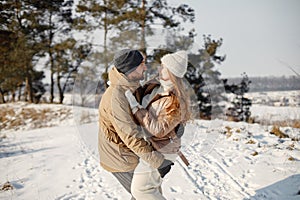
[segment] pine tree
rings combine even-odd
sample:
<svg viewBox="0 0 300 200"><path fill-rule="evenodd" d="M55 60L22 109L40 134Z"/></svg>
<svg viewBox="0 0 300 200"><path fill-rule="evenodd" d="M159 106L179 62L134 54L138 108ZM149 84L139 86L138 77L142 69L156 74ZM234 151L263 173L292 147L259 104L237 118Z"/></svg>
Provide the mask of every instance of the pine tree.
<svg viewBox="0 0 300 200"><path fill-rule="evenodd" d="M179 50L189 50L192 46L194 42L194 37L196 36L195 31L194 29L193 29L189 31L187 35L184 35L180 33L176 32L167 32L165 35L165 40L166 44L162 44L157 47L158 48L152 49L153 53L149 55L147 55L147 65L148 69L147 70L148 74L147 76L151 77L155 76L158 72L157 73L157 68L160 64L160 60L165 54L169 53L173 53Z"/></svg>
<svg viewBox="0 0 300 200"><path fill-rule="evenodd" d="M140 1L128 1L131 9L127 9L123 14L124 20L121 21L121 25L127 24L126 29L122 28L122 32L127 31L137 31L137 35L141 38L137 41L140 41L139 49L144 52L145 56L147 54L146 47L147 47L146 40L147 35L153 34L152 29L152 25L155 24L156 26L159 25L164 29L172 31L178 31L183 30L181 26L182 22L189 22L193 23L195 18L195 14L192 8L185 4L181 4L177 7L173 7L168 4L167 0L162 0L152 1L142 0Z"/></svg>
<svg viewBox="0 0 300 200"><path fill-rule="evenodd" d="M1 5L3 9L1 11L1 30L12 32L15 37L14 47L9 56L11 60L14 60L14 63L10 63L10 67L15 68L23 72L23 74L25 85L25 89L24 96L25 100L32 102L34 101L35 92L33 89L35 78L35 74L37 71L35 68L36 60L43 55L41 54L45 49L45 45L46 40L45 33L50 27L42 23L44 18L44 13L48 6L51 1L37 1L39 0L25 1L16 0L14 1L2 1ZM21 85L18 83L18 87Z"/></svg>
<svg viewBox="0 0 300 200"><path fill-rule="evenodd" d="M226 99L223 95L223 85L220 77L221 73L215 69L214 70L215 64L221 64L225 60L225 56L221 56L217 54L217 50L222 46L222 39L216 40L211 39L211 35L205 36L204 34L204 43L203 48L199 49L197 53L188 52L188 65L185 77L188 82L194 91L196 98L192 97L191 101L196 102L195 104L198 105L199 109L195 108L192 109L200 111L200 117L204 119L211 119L212 117L216 117L223 112L223 107L219 104L221 101ZM194 40L196 35L193 29L186 35L177 34L179 33L169 32L166 36L166 45L162 45L158 48L153 50L154 54L149 56L150 66L150 74L156 72L162 56L168 53L173 53L179 50L190 50L194 44Z"/></svg>
<svg viewBox="0 0 300 200"><path fill-rule="evenodd" d="M225 60L225 56L221 56L217 54L217 50L221 47L222 43L222 38L218 40L213 40L210 35L204 35L204 48L198 50L198 53L189 55L189 59L190 63L188 65L187 72L185 77L189 82L193 88L196 95L197 95L200 113L200 117L204 119L210 119L213 117L217 117L222 112L222 108L218 103L225 99L225 98L222 94L223 85L220 77L221 73L215 69L214 70L215 64L221 64Z"/></svg>
<svg viewBox="0 0 300 200"><path fill-rule="evenodd" d="M5 95L12 91L16 90L19 82L23 82L23 77L19 74L20 70L16 67L16 63L14 59L13 60L11 55L14 50L14 45L13 45L16 41L16 37L13 33L13 32L2 30L0 32L0 55L1 53L0 60L0 93L1 97L0 99L0 103L4 103L6 102L5 97Z"/></svg>
<svg viewBox="0 0 300 200"><path fill-rule="evenodd" d="M69 33L71 30L72 22L72 10L73 0L58 0L54 1L49 0L43 1L44 3L43 7L46 8L44 13L43 24L48 27L49 27L47 31L45 36L47 39L46 47L46 51L49 56L50 78L50 102L53 103L54 97L54 86L55 82L54 77L56 72L54 68L55 63L54 46L66 40L66 37L69 37Z"/></svg>
<svg viewBox="0 0 300 200"><path fill-rule="evenodd" d="M146 38L148 34L152 35L152 25L159 23L163 29L174 29L179 27L181 22L184 21L194 22L194 10L188 6L184 4L177 7L172 7L168 5L166 0L150 1L143 0L137 1L128 0L98 1L94 0L92 1L80 0L78 7L78 12L82 13L82 16L77 19L77 26L81 29L93 30L103 28L104 30L103 49L105 70L102 76L106 84L107 80L108 60L112 60L112 55L119 49L123 47L126 48L132 48L139 49L146 54ZM115 30L116 36L107 37L110 30Z"/></svg>
<svg viewBox="0 0 300 200"><path fill-rule="evenodd" d="M99 102L96 105L95 100L95 92L97 89L97 73L94 67L84 66L83 66L80 71L77 75L75 86L73 91L76 98L73 98L73 105L74 105L85 107L97 107Z"/></svg>
<svg viewBox="0 0 300 200"><path fill-rule="evenodd" d="M64 94L68 86L70 86L74 84L75 77L82 63L87 57L90 53L91 46L87 45L79 45L76 40L72 39L68 39L56 45L53 48L53 55L55 55L54 70L56 72L56 76L57 80L56 81L59 94L59 103L63 103L64 98Z"/></svg>
<svg viewBox="0 0 300 200"><path fill-rule="evenodd" d="M113 27L113 26L119 22L121 14L122 14L120 10L127 2L123 0L115 0L111 1L105 0L101 1L93 0L80 0L77 6L77 11L80 15L74 20L75 28L79 30L84 30L90 32L99 29L103 29L103 46L102 58L104 65L105 70L102 76L104 80L105 85L106 89L108 87L107 82L108 78L107 73L109 65L108 66L109 59L113 54L108 52L108 36L109 32Z"/></svg>
<svg viewBox="0 0 300 200"><path fill-rule="evenodd" d="M230 106L227 110L226 115L230 120L235 121L244 121L248 122L251 114L250 110L251 104L252 106L252 101L244 96L249 90L249 87L251 82L246 74L247 73L243 73L241 82L238 84L229 84L226 78L223 80L225 89L226 92L235 94L235 96L232 102L232 106Z"/></svg>

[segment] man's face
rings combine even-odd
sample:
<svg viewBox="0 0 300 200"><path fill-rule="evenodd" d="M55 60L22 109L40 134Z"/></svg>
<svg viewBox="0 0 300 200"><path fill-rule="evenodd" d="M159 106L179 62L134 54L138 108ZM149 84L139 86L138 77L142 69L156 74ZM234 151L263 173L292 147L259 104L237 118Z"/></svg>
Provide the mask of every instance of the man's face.
<svg viewBox="0 0 300 200"><path fill-rule="evenodd" d="M147 69L147 66L145 64L145 60L143 60L141 64L133 71L129 74L127 76L130 80L135 81L143 80L144 78L144 73Z"/></svg>

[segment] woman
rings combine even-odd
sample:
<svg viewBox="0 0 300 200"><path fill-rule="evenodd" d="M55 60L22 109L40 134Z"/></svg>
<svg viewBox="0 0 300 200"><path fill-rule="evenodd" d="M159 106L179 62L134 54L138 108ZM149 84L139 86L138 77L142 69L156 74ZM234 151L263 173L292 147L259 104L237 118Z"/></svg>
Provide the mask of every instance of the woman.
<svg viewBox="0 0 300 200"><path fill-rule="evenodd" d="M188 163L184 156L180 153L180 138L183 132L181 125L190 119L189 103L183 81L183 77L187 69L187 53L184 51L178 51L178 52L166 55L161 58L161 66L159 69L159 82L151 82L147 84L142 88L139 88L135 93L136 99L133 95L130 90L126 90L126 95L135 118L146 131L145 136L146 140L152 143L153 147L164 154L166 160L173 164L175 161L179 153L187 165ZM161 181L165 174L156 169L151 168L147 163L140 159L140 162L135 170L132 182L131 189L133 196L137 199L166 199L162 196L161 189Z"/></svg>

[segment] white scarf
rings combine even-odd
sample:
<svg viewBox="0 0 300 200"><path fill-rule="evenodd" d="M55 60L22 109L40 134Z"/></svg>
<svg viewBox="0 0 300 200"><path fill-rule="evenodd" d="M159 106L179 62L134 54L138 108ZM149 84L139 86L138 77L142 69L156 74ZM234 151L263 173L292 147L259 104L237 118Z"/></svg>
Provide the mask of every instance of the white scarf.
<svg viewBox="0 0 300 200"><path fill-rule="evenodd" d="M152 92L149 94L143 97L142 104L143 107L146 108L151 100L158 94L165 94L169 92L174 86L172 82L169 80L165 81L160 79L159 81L161 84L159 88L154 88Z"/></svg>
<svg viewBox="0 0 300 200"><path fill-rule="evenodd" d="M167 81L159 79L161 80L159 80L160 82L164 92L170 91L174 86L172 82L170 81L172 80L167 80Z"/></svg>

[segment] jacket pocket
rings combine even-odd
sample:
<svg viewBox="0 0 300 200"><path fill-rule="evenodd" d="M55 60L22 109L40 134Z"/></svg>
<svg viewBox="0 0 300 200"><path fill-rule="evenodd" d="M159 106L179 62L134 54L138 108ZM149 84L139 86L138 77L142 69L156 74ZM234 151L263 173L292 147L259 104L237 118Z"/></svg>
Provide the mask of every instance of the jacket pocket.
<svg viewBox="0 0 300 200"><path fill-rule="evenodd" d="M130 150L126 147L123 146L125 145L119 145L119 152L123 160L127 162L128 163L134 164L138 163L138 159L139 159L137 155L135 154Z"/></svg>

